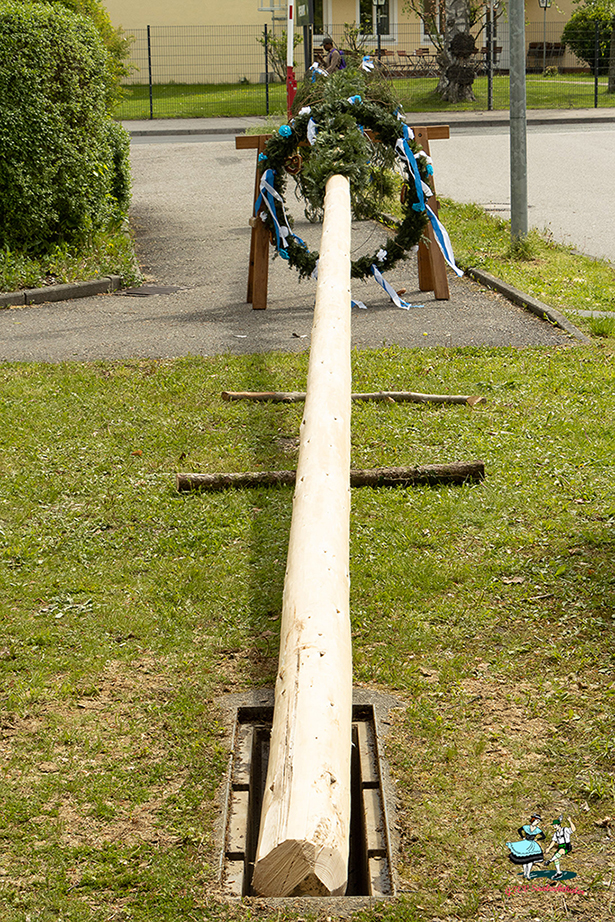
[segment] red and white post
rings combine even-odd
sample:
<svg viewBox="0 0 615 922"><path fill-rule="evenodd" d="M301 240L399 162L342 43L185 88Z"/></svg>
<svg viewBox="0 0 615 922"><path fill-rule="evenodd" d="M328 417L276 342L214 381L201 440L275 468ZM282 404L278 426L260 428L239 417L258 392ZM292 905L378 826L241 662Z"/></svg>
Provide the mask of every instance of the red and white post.
<svg viewBox="0 0 615 922"><path fill-rule="evenodd" d="M294 69L294 0L288 0L287 42L287 74L286 78L287 94L287 113L288 119L290 122L292 105L297 89L297 84Z"/></svg>

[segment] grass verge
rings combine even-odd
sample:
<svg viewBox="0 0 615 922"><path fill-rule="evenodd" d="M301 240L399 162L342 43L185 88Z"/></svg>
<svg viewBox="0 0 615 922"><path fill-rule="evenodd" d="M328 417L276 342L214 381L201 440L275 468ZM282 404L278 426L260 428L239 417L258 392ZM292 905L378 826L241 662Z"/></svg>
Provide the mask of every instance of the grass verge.
<svg viewBox="0 0 615 922"><path fill-rule="evenodd" d="M224 772L229 737L216 701L225 692L273 682L292 491L260 489L199 496L175 493L174 470L252 470L295 466L300 406L225 404L222 389L304 389L307 363L305 354L271 354L155 362L0 366L0 767L0 897L5 922L135 920L142 922L270 917L259 905L228 907L217 897L216 795ZM605 818L613 814L615 544L612 460L615 448L613 348L607 341L596 346L541 350L378 350L353 354L354 388L481 394L489 401L482 408L367 404L353 408L352 465L364 467L484 458L488 477L482 486L352 491L351 560L355 683L392 691L400 700L387 745L399 799L400 873L404 893L397 901L361 914L362 920L607 920L613 907L612 846ZM548 824L559 813L572 816L577 830L563 893L542 878L525 888L504 847L537 808ZM270 918L293 917L282 909Z"/></svg>
<svg viewBox="0 0 615 922"><path fill-rule="evenodd" d="M138 284L141 279L131 236L123 230L96 233L87 243L80 247L56 246L48 254L35 258L27 254L0 248L0 292L8 292L55 284L82 281L109 275L121 275L128 285Z"/></svg>
<svg viewBox="0 0 615 922"><path fill-rule="evenodd" d="M124 95L115 115L120 119L149 119L153 110L153 118L251 116L263 116L267 114L266 86L257 84L155 84L152 88L151 110L148 85L130 85L123 88ZM594 104L594 81L590 75L575 74L552 77L527 75L527 104L529 109L572 108L592 108ZM473 87L475 101L455 104L445 103L435 91L439 79L422 77L393 80L395 93L408 112L484 110L488 108L488 77L475 78ZM495 109L507 109L509 105L509 77L495 76L493 86L493 105ZM269 84L269 113L284 113L286 109L286 89L284 84ZM615 105L615 94L606 93L607 78L600 78L598 106L608 108Z"/></svg>
<svg viewBox="0 0 615 922"><path fill-rule="evenodd" d="M451 238L456 258L461 266L481 268L519 289L560 310L584 331L595 336L607 338L615 336L615 325L610 318L584 318L577 315L574 310L615 312L615 268L610 262L578 254L573 248L555 242L552 237L532 229L525 240L521 256L511 253L511 239L510 222L487 214L479 205L458 203L448 199L441 199L441 218Z"/></svg>

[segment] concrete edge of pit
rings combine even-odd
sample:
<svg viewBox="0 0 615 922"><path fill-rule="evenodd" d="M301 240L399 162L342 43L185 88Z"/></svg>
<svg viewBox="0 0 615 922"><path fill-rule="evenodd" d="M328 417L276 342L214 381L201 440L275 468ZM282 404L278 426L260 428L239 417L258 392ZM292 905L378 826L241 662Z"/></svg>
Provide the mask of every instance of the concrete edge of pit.
<svg viewBox="0 0 615 922"><path fill-rule="evenodd" d="M329 908L338 916L350 915L362 909L395 899L401 894L398 873L400 839L397 819L398 797L396 788L391 777L383 746L391 725L390 714L392 710L405 708L408 703L394 696L377 690L355 687L353 691L353 707L371 706L374 716L381 786L389 849L390 872L393 891L391 895L376 896L300 897L265 898L256 896L238 897L224 891L224 865L225 843L232 778L232 767L238 711L243 708L274 708L274 688L264 688L226 694L218 698L215 703L223 713L229 736L228 766L225 779L216 799L220 808L215 834L219 858L218 879L221 894L226 901L234 903L243 902L256 908L278 909L282 907L289 907L301 911L325 911Z"/></svg>

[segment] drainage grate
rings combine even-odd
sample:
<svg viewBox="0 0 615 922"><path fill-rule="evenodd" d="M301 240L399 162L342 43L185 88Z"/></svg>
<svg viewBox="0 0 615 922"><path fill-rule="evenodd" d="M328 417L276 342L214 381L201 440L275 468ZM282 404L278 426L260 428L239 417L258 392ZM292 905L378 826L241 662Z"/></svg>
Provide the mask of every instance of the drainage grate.
<svg viewBox="0 0 615 922"><path fill-rule="evenodd" d="M140 297L144 297L169 294L176 293L177 291L184 290L177 286L160 286L144 285L139 287L120 290L115 293L119 296Z"/></svg>
<svg viewBox="0 0 615 922"><path fill-rule="evenodd" d="M345 896L381 898L394 895L391 847L384 792L381 755L379 751L376 716L373 704L354 704L353 709L351 779L351 813L348 887ZM224 888L229 895L239 897L252 895L251 881L254 865L269 752L269 743L273 713L273 706L241 706L237 708L231 774L227 795L226 832L222 864Z"/></svg>

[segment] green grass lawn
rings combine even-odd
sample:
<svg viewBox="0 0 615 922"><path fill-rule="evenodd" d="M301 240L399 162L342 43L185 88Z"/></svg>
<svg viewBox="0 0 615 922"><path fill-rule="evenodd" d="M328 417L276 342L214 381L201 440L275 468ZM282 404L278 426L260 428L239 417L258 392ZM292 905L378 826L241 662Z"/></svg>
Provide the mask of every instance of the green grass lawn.
<svg viewBox="0 0 615 922"><path fill-rule="evenodd" d="M525 258L511 257L511 239L510 222L487 214L477 204L461 204L449 199L442 199L440 216L450 235L459 266L481 268L526 293L563 312L576 324L591 334L607 337L615 335L615 322L613 318L583 318L575 314L575 310L615 312L615 268L610 262L580 255L570 247L557 243L549 236L532 229L524 240Z"/></svg>
<svg viewBox="0 0 615 922"><path fill-rule="evenodd" d="M292 918L292 912L225 906L217 886L217 797L227 764L229 732L217 701L226 692L273 684L292 490L257 489L206 495L177 495L174 472L294 468L301 407L223 402L224 389L305 389L306 354L275 354L159 361L0 365L0 622L0 898L3 922L86 922ZM399 872L404 892L394 903L361 914L363 920L609 919L613 900L612 847L600 822L613 813L615 522L613 463L615 363L611 341L558 349L388 349L353 353L353 388L479 394L488 400L482 407L365 404L353 407L352 464L362 468L483 458L487 480L478 486L353 491L351 522L351 604L355 683L391 692L400 699L386 747L398 794ZM562 811L576 822L575 850L565 864L578 894L534 891L518 887L517 870L507 862L505 843L538 807L548 822Z"/></svg>
<svg viewBox="0 0 615 922"><path fill-rule="evenodd" d="M247 116L266 116L266 86L257 84L191 85L157 84L153 86L153 110L155 118ZM557 108L594 107L594 82L590 75L576 74L551 77L527 75L527 108ZM475 103L445 104L435 92L437 78L395 79L394 91L408 112L433 111L484 110L488 108L488 78L483 76L474 81ZM118 119L148 119L150 115L149 86L133 85L124 88L124 97L116 113ZM506 109L509 105L509 77L494 77L493 103L496 109ZM269 85L270 114L286 112L286 87L279 83ZM599 107L615 106L615 95L606 93L606 80L601 78L599 88Z"/></svg>
<svg viewBox="0 0 615 922"><path fill-rule="evenodd" d="M132 235L123 228L96 232L81 244L76 246L58 245L50 249L46 254L35 257L26 252L0 248L0 292L10 292L18 290L92 279L110 275L121 275L127 286L140 283L141 275L134 249Z"/></svg>

